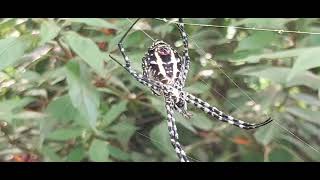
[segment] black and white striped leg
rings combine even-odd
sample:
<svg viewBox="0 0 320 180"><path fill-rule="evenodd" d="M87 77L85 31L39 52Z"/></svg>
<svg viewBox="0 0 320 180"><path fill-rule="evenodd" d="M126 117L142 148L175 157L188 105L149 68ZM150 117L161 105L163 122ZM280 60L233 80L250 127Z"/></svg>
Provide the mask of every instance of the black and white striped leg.
<svg viewBox="0 0 320 180"><path fill-rule="evenodd" d="M183 19L181 18L179 18L179 24L177 24L183 43L184 49L183 53L184 65L184 71L182 75L182 81L181 79L182 86L184 86L190 66L190 60L188 44L188 38L184 28Z"/></svg>
<svg viewBox="0 0 320 180"><path fill-rule="evenodd" d="M166 105L167 117L168 129L171 143L177 155L181 162L189 162L189 161L186 154L182 148L179 142L179 139L177 130L175 122L175 119L173 115L173 103L170 96L167 94L166 93L165 98Z"/></svg>
<svg viewBox="0 0 320 180"><path fill-rule="evenodd" d="M127 67L127 66L122 64L112 56L110 55L108 56L121 66L125 69L139 82L144 85L148 87L153 91L158 92L160 92L162 88L160 87L165 86L165 85L160 82L153 81L143 77L143 75L138 73L131 68L132 67Z"/></svg>
<svg viewBox="0 0 320 180"><path fill-rule="evenodd" d="M248 123L241 120L235 119L234 117L227 115L221 111L217 109L218 108L212 106L208 103L186 92L183 93L185 93L186 101L187 102L192 104L203 111L221 121L226 122L240 128L245 129L253 129L258 128L267 124L271 122L272 120L273 119L269 118L265 121L261 123L256 124L252 123Z"/></svg>
<svg viewBox="0 0 320 180"><path fill-rule="evenodd" d="M125 50L122 43L125 38L134 26L140 19L139 17L130 27L122 37L119 42L118 45L118 47L122 55L125 60L126 66L127 68L131 68L131 64L128 56L126 55Z"/></svg>

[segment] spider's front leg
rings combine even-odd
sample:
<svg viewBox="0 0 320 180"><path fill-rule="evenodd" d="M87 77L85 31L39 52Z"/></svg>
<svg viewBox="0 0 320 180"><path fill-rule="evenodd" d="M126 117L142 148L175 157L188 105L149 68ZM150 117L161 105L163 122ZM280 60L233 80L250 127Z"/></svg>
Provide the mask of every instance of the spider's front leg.
<svg viewBox="0 0 320 180"><path fill-rule="evenodd" d="M241 120L236 119L233 117L229 115L227 115L221 111L217 109L218 108L212 106L208 103L186 92L184 92L186 95L186 100L188 103L192 103L194 105L198 108L210 115L221 121L226 122L240 128L245 129L253 129L258 128L267 124L271 122L272 120L273 119L269 118L263 122L258 124L245 122Z"/></svg>
<svg viewBox="0 0 320 180"><path fill-rule="evenodd" d="M181 86L184 87L187 76L190 66L190 59L188 46L189 42L188 41L188 37L185 31L184 25L183 23L183 19L181 18L179 18L179 24L177 24L177 26L179 30L183 43L184 49L182 55L183 60L184 58L184 70L181 77Z"/></svg>

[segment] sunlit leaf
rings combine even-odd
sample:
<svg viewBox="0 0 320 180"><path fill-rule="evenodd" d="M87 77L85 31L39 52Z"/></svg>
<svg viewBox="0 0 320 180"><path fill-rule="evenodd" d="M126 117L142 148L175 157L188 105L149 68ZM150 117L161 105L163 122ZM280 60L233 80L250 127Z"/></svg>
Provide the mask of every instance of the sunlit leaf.
<svg viewBox="0 0 320 180"><path fill-rule="evenodd" d="M53 39L57 36L60 31L60 27L53 21L44 21L41 25L40 31L40 35L41 41L40 40L39 45L42 45L47 42Z"/></svg>
<svg viewBox="0 0 320 180"><path fill-rule="evenodd" d="M0 40L0 71L9 66L12 65L22 57L26 49L28 44L23 39L19 38L6 38L8 39L4 39Z"/></svg>

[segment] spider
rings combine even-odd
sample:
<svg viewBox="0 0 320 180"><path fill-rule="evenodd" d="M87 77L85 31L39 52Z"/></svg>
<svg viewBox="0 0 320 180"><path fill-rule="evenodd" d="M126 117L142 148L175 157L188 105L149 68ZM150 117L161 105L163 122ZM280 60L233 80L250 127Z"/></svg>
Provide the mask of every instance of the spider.
<svg viewBox="0 0 320 180"><path fill-rule="evenodd" d="M190 66L190 58L188 48L188 38L184 28L183 19L179 17L179 23L177 24L183 43L184 50L181 55L167 43L161 40L155 40L151 46L150 46L142 59L142 65L143 75L137 72L131 68L131 60L126 54L123 44L124 40L133 27L139 20L138 18L129 28L119 41L118 47L125 61L124 65L109 54L110 58L120 65L134 77L137 81L146 86L149 87L153 94L157 96L163 96L165 101L165 106L167 114L167 124L171 143L177 155L181 162L189 162L189 159L179 143L179 137L174 116L174 110L180 113L187 118L191 118L191 113L187 112L187 103L191 104L203 111L207 114L221 121L226 122L242 129L256 129L269 123L273 120L270 118L261 123L255 124L250 123L239 120L223 112L201 99L183 90Z"/></svg>

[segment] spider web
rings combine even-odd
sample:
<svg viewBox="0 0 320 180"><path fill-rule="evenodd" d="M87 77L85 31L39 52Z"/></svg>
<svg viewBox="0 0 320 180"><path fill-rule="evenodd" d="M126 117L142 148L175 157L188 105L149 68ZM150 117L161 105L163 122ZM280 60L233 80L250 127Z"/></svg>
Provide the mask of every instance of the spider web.
<svg viewBox="0 0 320 180"><path fill-rule="evenodd" d="M320 35L320 32L315 32L297 31L278 29L270 29L262 28L248 27L228 26L218 25L204 24L188 23L184 22L185 25L194 26L210 27L221 28L230 28L246 30L259 31L266 31L280 33L278 34L287 33L305 34L314 35ZM320 151L313 146L309 143L302 139L284 126L279 123L277 119L274 119L273 123L280 129L285 131L293 137L298 140L304 144L304 148L309 148L316 152L320 154ZM240 91L245 96L256 105L258 105L258 103L235 82L218 64L218 62L211 58L207 59L210 60L214 63L214 66L218 68L220 72L230 80ZM212 90L214 91L220 96L224 99L235 108L238 110L241 109L238 107L227 98L220 93L218 91L211 87L209 85L205 80L200 77L199 79L207 86ZM200 52L199 54L203 56L207 54L204 49L200 47L196 41L191 37L189 36L190 41ZM144 134L140 132L136 132L143 137L158 144L162 144L158 141L153 139L147 135ZM179 22L173 21L169 21L166 19L155 18L158 20L167 23L172 24L176 24ZM154 42L154 38L153 38L141 28L136 28L136 29L141 31L149 38ZM195 161L201 161L197 159L189 156L188 156L191 159ZM297 158L303 161L305 160L301 159L302 158L294 154ZM267 112L263 112L266 116L270 117ZM276 141L277 137L273 137L274 141L278 142L280 141ZM127 22L128 21L132 24L131 20L127 18ZM210 90L211 95L213 95L211 91ZM165 148L164 144L162 147ZM274 124L269 124L272 125Z"/></svg>

